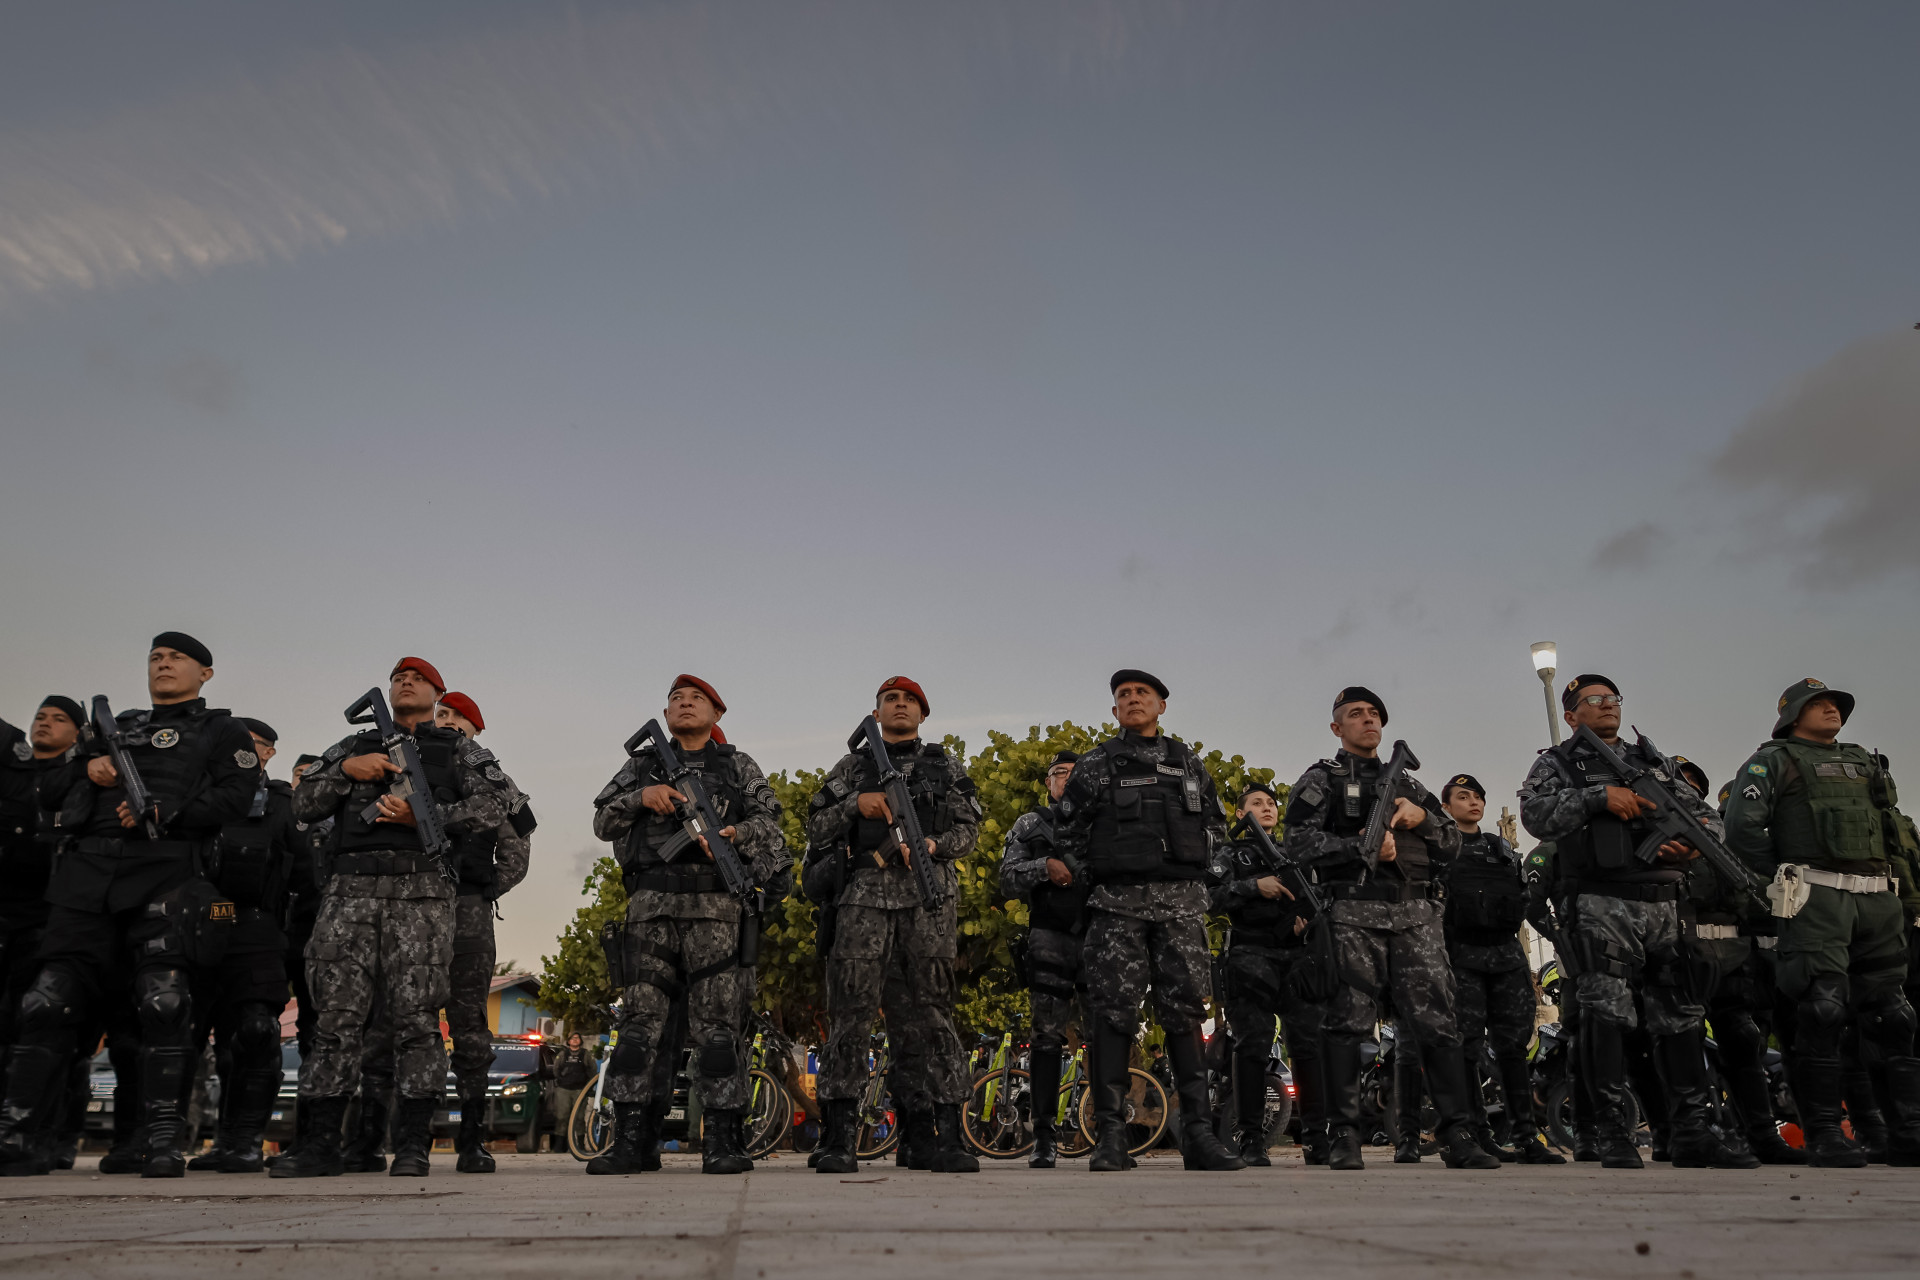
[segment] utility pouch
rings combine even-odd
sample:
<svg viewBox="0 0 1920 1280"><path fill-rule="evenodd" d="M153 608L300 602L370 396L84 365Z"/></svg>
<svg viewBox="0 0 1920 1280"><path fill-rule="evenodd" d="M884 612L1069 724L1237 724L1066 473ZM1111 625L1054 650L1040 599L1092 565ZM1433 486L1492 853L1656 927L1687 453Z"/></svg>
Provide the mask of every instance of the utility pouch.
<svg viewBox="0 0 1920 1280"><path fill-rule="evenodd" d="M1338 990L1339 976L1330 913L1323 912L1309 924L1304 939L1303 955L1293 966L1289 978L1298 997L1307 1003L1321 1004L1331 1000Z"/></svg>
<svg viewBox="0 0 1920 1280"><path fill-rule="evenodd" d="M626 956L626 922L616 921L603 926L600 937L610 985L617 994L633 983L633 973Z"/></svg>
<svg viewBox="0 0 1920 1280"><path fill-rule="evenodd" d="M1791 919L1804 907L1810 896L1811 885L1800 875L1804 868L1797 864L1783 863L1777 868L1774 880L1765 888L1773 916L1782 919Z"/></svg>
<svg viewBox="0 0 1920 1280"><path fill-rule="evenodd" d="M141 941L144 957L158 960L177 957L190 967L205 968L218 965L227 952L237 919L236 905L207 880L196 876L148 904L140 932L146 936Z"/></svg>

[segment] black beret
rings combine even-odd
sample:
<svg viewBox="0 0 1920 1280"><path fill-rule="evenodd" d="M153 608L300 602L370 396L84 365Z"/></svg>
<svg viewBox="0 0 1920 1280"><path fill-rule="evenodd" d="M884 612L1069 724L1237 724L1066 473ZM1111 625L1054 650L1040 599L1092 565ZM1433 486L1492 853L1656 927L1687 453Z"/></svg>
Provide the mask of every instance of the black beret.
<svg viewBox="0 0 1920 1280"><path fill-rule="evenodd" d="M1463 773L1452 776L1442 787L1441 796L1442 804L1446 802L1451 790L1456 787L1474 792L1484 801L1488 795L1485 789L1472 775Z"/></svg>
<svg viewBox="0 0 1920 1280"><path fill-rule="evenodd" d="M1079 753L1069 750L1062 750L1055 753L1048 765L1049 770L1058 765L1077 763L1079 757Z"/></svg>
<svg viewBox="0 0 1920 1280"><path fill-rule="evenodd" d="M1241 789L1240 799L1244 801L1247 795L1257 792L1263 793L1278 802L1277 793L1272 783L1258 780L1249 780Z"/></svg>
<svg viewBox="0 0 1920 1280"><path fill-rule="evenodd" d="M1110 680L1110 691L1116 692L1121 685L1128 683L1137 683L1144 684L1154 689L1160 698L1165 699L1170 695L1165 684L1150 673L1137 669L1122 669L1114 673Z"/></svg>
<svg viewBox="0 0 1920 1280"><path fill-rule="evenodd" d="M1617 695L1620 691L1615 683L1607 677L1592 673L1577 675L1564 687L1561 699L1564 710L1571 712L1578 701L1578 690L1593 685L1602 685Z"/></svg>
<svg viewBox="0 0 1920 1280"><path fill-rule="evenodd" d="M277 744L277 733L272 727L262 720L249 717L239 717L240 722L245 725L252 734L270 743Z"/></svg>
<svg viewBox="0 0 1920 1280"><path fill-rule="evenodd" d="M1349 686L1342 689L1334 698L1333 709L1336 716L1341 706L1355 702L1367 702L1374 706L1380 714L1380 720L1383 727L1388 723L1388 712L1383 700L1374 692L1363 686Z"/></svg>
<svg viewBox="0 0 1920 1280"><path fill-rule="evenodd" d="M296 768L317 763L321 760L320 756L309 753L304 753L296 758L293 767Z"/></svg>
<svg viewBox="0 0 1920 1280"><path fill-rule="evenodd" d="M167 631L155 636L150 645L150 650L165 648L173 649L192 658L204 667L211 667L213 663L211 652L202 642L183 632Z"/></svg>
<svg viewBox="0 0 1920 1280"><path fill-rule="evenodd" d="M87 717L80 703L63 695L53 694L44 698L39 707L53 707L64 713L76 727L84 726L87 722Z"/></svg>

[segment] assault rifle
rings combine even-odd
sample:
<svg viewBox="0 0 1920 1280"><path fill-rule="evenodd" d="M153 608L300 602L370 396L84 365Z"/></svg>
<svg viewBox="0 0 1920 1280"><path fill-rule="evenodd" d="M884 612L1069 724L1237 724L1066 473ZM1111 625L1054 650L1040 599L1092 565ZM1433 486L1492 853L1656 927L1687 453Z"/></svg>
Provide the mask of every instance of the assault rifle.
<svg viewBox="0 0 1920 1280"><path fill-rule="evenodd" d="M1361 839L1360 851L1365 861L1370 879L1378 870L1381 850L1396 806L1396 794L1399 784L1410 771L1420 769L1420 762L1403 740L1396 740L1387 764L1376 783L1376 798Z"/></svg>
<svg viewBox="0 0 1920 1280"><path fill-rule="evenodd" d="M926 844L905 776L893 765L875 717L867 716L848 740L849 751L868 754L876 766L888 809L892 816L889 831L889 839L908 853L907 862L914 873L923 906L930 911L937 908L945 899L943 885L931 866Z"/></svg>
<svg viewBox="0 0 1920 1280"><path fill-rule="evenodd" d="M1250 838L1259 850L1270 873L1278 877L1306 911L1308 918L1317 918L1323 909L1324 900L1309 876L1273 841L1271 834L1249 813L1240 815L1229 832L1237 838Z"/></svg>
<svg viewBox="0 0 1920 1280"><path fill-rule="evenodd" d="M1670 841L1681 841L1698 851L1724 881L1748 898L1763 914L1771 914L1771 907L1763 892L1765 884L1677 800L1671 785L1655 777L1651 769L1633 766L1587 726L1582 724L1576 732L1574 741L1585 744L1618 779L1620 784L1656 806L1640 818L1652 829L1632 854L1638 862L1651 867L1658 859L1661 845ZM1649 739L1638 734L1638 742L1648 756L1664 759Z"/></svg>
<svg viewBox="0 0 1920 1280"><path fill-rule="evenodd" d="M637 756L646 745L652 745L666 782L686 800L674 802L673 811L687 837L688 845L696 848L704 837L707 851L728 892L738 900L750 915L759 915L759 890L752 870L730 839L721 834L723 823L700 774L679 757L672 738L656 720L650 720L624 744L629 756ZM661 850L668 862L678 856L679 850Z"/></svg>
<svg viewBox="0 0 1920 1280"><path fill-rule="evenodd" d="M373 688L344 711L349 724L372 724L381 740L381 748L400 771L392 776L387 795L406 801L414 816L416 830L425 854L439 861L442 877L457 884L458 877L450 857L452 844L442 821L414 736L399 729L379 688ZM361 820L371 824L381 816L378 800L361 811Z"/></svg>
<svg viewBox="0 0 1920 1280"><path fill-rule="evenodd" d="M130 755L127 732L120 729L105 695L96 695L92 700L91 708L94 731L106 748L124 794L127 807L143 822L149 839L160 839L160 832L153 799Z"/></svg>

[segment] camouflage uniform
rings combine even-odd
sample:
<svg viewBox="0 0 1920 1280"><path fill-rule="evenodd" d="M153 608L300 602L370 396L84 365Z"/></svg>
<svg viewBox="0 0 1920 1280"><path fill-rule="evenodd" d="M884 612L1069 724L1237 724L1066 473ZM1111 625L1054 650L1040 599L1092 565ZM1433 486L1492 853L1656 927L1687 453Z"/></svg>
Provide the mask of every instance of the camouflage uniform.
<svg viewBox="0 0 1920 1280"><path fill-rule="evenodd" d="M818 1079L817 1095L821 1100L857 1099L867 1081L871 1028L884 1007L895 1063L896 1105L917 1113L937 1106L965 1104L970 1088L964 1051L953 1022L957 944L957 875L952 864L974 849L981 813L971 780L940 746L913 740L887 744L889 755L912 789L922 769L945 773L945 791L920 801L922 831L934 840L933 871L946 890L941 904L930 912L922 904L914 872L894 853L880 866L865 849L850 854L850 870L837 899L837 928L825 968L830 1032ZM859 795L880 790L869 758L849 753L829 771L816 795L806 828L814 846L839 846L860 838Z"/></svg>
<svg viewBox="0 0 1920 1280"><path fill-rule="evenodd" d="M1471 1088L1455 1013L1456 991L1433 882L1460 849L1461 833L1426 787L1405 774L1393 793L1426 811L1417 827L1393 831L1398 856L1369 873L1360 846L1386 762L1341 751L1310 766L1290 790L1284 821L1287 853L1325 885L1339 985L1326 1013L1326 1058L1329 1122L1336 1147L1348 1148L1353 1163L1335 1167L1358 1167L1360 1041L1390 1009L1400 1036L1399 1052L1418 1053L1443 1133L1467 1128L1471 1117Z"/></svg>
<svg viewBox="0 0 1920 1280"><path fill-rule="evenodd" d="M1534 1035L1537 1003L1527 957L1517 935L1528 905L1520 855L1498 834L1484 831L1462 837L1462 848L1448 869L1445 931L1456 988L1456 1019L1464 1046L1476 1124L1484 1129L1486 1121L1477 1072L1490 1047L1500 1077L1508 1121L1515 1143L1528 1143L1536 1133L1531 1072L1526 1053Z"/></svg>
<svg viewBox="0 0 1920 1280"><path fill-rule="evenodd" d="M453 948L453 884L425 858L412 828L392 823L371 831L358 814L389 788L387 782L359 783L345 776L342 761L378 748L378 739L356 734L335 745L305 775L293 795L295 817L310 824L331 817L349 829L348 842L330 857L332 870L306 951L309 982L319 1014L312 1055L302 1063L300 1090L304 1099L339 1098L352 1094L360 1080L363 1037L377 999L385 1002L393 1028L399 1094L408 1099L438 1098L444 1093L447 1064L438 1015L446 1001ZM505 780L491 753L457 733L422 723L413 733L424 744L435 739L449 761L449 795L435 795L449 836L488 831L507 819Z"/></svg>
<svg viewBox="0 0 1920 1280"><path fill-rule="evenodd" d="M1024 951L1030 999L1033 1054L1058 1053L1068 1044L1068 1034L1076 1020L1076 1005L1084 1003L1086 988L1082 957L1087 889L1084 885L1053 886L1047 874L1047 861L1053 857L1053 810L1046 806L1019 816L1006 836L999 876L1002 893L1031 901Z"/></svg>
<svg viewBox="0 0 1920 1280"><path fill-rule="evenodd" d="M666 780L650 747L628 761L596 798L595 835L618 846L629 893L623 964L639 978L624 988L620 1034L607 1075L606 1096L618 1103L644 1104L654 1100L657 1080L670 1079L671 1070L656 1071L656 1057L675 1042L670 1034L680 997L696 1055L701 1105L713 1111L740 1111L748 1102L745 1030L755 990L755 970L739 965L743 910L696 847L664 862L658 855L666 842L686 841L678 821L647 810L640 800L645 788ZM753 758L727 745L711 742L702 751L680 751L683 762L703 775L723 826L734 826L733 844L764 885L779 882L788 870L779 802ZM723 771L730 766L732 782L723 782Z"/></svg>

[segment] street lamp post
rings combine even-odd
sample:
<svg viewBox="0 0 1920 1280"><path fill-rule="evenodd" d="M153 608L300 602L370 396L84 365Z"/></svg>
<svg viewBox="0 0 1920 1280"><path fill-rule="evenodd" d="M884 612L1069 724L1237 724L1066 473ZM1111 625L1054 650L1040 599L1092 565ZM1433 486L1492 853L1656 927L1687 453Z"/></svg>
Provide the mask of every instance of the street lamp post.
<svg viewBox="0 0 1920 1280"><path fill-rule="evenodd" d="M1551 742L1554 747L1561 745L1561 725L1555 713L1553 688L1557 667L1557 645L1551 641L1533 643L1530 647L1533 664L1543 684Z"/></svg>

